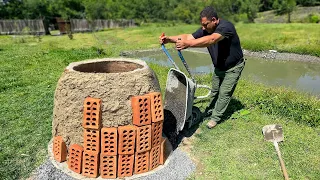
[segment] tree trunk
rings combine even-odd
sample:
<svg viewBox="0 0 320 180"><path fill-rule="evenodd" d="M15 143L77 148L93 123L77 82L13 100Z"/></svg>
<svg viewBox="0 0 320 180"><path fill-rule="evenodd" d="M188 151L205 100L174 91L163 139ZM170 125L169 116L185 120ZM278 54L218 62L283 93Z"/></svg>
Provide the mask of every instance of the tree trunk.
<svg viewBox="0 0 320 180"><path fill-rule="evenodd" d="M291 12L288 12L288 23L291 23Z"/></svg>

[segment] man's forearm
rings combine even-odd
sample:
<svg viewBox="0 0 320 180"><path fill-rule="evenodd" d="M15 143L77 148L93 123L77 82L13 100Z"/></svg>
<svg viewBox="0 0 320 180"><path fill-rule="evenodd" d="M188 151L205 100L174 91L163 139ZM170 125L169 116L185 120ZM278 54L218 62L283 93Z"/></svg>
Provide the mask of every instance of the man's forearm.
<svg viewBox="0 0 320 180"><path fill-rule="evenodd" d="M224 37L219 34L213 34L209 36L205 36L201 38L189 40L188 39L187 43L189 47L207 47L211 45L212 44L214 44L223 39Z"/></svg>
<svg viewBox="0 0 320 180"><path fill-rule="evenodd" d="M176 43L179 38L181 38L183 40L187 40L188 36L188 34L180 34L182 35L173 36L169 36L168 38L170 43Z"/></svg>

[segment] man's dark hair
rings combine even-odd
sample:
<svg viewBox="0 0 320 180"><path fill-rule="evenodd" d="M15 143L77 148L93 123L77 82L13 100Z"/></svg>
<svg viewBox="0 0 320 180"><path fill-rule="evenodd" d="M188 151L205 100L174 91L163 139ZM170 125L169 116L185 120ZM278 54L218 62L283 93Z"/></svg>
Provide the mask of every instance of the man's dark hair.
<svg viewBox="0 0 320 180"><path fill-rule="evenodd" d="M218 18L218 16L216 11L212 6L208 6L206 7L202 10L200 14L200 18L206 17L208 20L211 20L214 16L217 20Z"/></svg>

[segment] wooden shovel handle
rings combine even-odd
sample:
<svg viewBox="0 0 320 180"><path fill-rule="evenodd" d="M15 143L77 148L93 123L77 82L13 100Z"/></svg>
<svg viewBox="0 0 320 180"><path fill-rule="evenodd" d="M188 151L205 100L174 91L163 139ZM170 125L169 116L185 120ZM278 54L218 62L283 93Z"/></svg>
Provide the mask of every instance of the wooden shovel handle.
<svg viewBox="0 0 320 180"><path fill-rule="evenodd" d="M289 180L289 177L286 169L285 166L283 159L282 159L279 147L277 141L273 141L275 149L276 149L277 153L280 163L283 173L285 180Z"/></svg>

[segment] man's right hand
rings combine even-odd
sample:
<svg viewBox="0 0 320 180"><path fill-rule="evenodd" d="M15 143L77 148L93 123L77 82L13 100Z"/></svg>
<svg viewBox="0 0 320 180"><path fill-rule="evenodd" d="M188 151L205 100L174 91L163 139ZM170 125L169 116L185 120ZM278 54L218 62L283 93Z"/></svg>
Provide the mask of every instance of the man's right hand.
<svg viewBox="0 0 320 180"><path fill-rule="evenodd" d="M165 44L169 42L169 38L166 36L165 35L163 32L162 34L159 38L159 43L161 44Z"/></svg>

